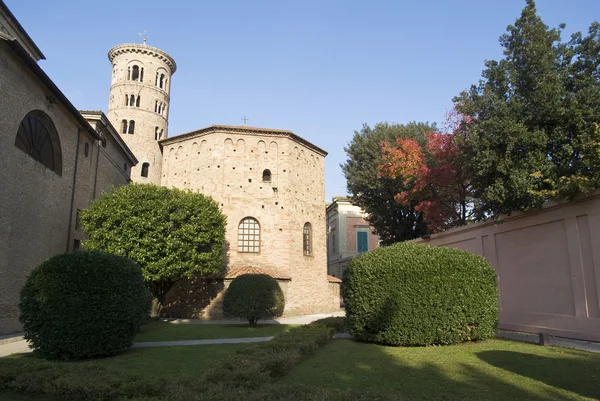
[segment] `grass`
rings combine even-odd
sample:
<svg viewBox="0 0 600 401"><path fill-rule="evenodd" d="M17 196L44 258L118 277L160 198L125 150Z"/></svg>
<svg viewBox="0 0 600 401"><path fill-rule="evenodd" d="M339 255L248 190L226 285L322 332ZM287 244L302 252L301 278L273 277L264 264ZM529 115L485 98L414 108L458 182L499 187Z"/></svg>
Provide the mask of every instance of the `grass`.
<svg viewBox="0 0 600 401"><path fill-rule="evenodd" d="M600 354L555 347L543 347L531 344L504 340L491 340L483 342L443 347L388 347L345 340L334 340L297 366L278 383L283 384L301 384L323 388L356 390L397 396L410 400L550 400L591 400L600 398Z"/></svg>
<svg viewBox="0 0 600 401"><path fill-rule="evenodd" d="M268 337L287 332L294 326L292 325L260 325L253 327L247 325L241 325L193 324L176 324L160 322L152 322L142 327L140 334L135 338L135 342L167 341L186 340L215 339L237 338L254 337Z"/></svg>

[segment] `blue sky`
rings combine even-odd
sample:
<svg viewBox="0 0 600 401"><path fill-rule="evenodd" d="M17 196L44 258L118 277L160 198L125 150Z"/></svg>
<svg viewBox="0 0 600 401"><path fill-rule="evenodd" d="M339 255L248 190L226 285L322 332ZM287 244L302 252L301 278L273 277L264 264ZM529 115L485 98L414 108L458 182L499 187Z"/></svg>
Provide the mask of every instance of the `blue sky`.
<svg viewBox="0 0 600 401"><path fill-rule="evenodd" d="M329 152L325 163L326 198L346 194L346 183L338 165L346 160L344 147L364 123L372 125L378 122L441 121L454 96L478 81L485 59L499 59L503 53L497 39L519 15L525 4L525 0L442 0L350 1L318 0L237 1L217 0L210 1L42 0L4 0L48 59L39 63L77 108L107 110L111 68L106 54L110 48L120 43L141 42L138 33L147 30L148 44L163 49L176 59L179 68L172 79L169 136L216 124L241 125L244 114L249 118L248 125L291 130ZM538 11L547 25L568 24L562 39L577 31L586 31L594 19L600 19L600 0L537 0Z"/></svg>

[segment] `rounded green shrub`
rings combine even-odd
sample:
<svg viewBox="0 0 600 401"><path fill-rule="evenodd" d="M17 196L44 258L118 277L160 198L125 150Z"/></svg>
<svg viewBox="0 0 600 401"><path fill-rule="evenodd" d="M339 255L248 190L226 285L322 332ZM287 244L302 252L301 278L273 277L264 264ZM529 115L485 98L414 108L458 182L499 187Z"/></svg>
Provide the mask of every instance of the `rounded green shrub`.
<svg viewBox="0 0 600 401"><path fill-rule="evenodd" d="M250 325L255 325L259 319L268 319L280 316L283 314L285 303L284 295L276 279L266 274L244 274L234 279L229 286L225 293L223 301L223 311L226 316L247 319Z"/></svg>
<svg viewBox="0 0 600 401"><path fill-rule="evenodd" d="M28 277L20 295L20 320L23 325L25 339L30 341L32 348L44 358L54 360L87 359L113 355L130 347L141 326L148 318L151 305L151 296L144 283L140 267L134 262L127 258L95 251L68 253L54 256L35 268Z"/></svg>
<svg viewBox="0 0 600 401"><path fill-rule="evenodd" d="M431 246L417 243L404 242L387 247L383 247L352 259L345 273L342 288L342 293L345 301L350 333L361 340L389 345L430 345L453 344L471 340L480 340L494 337L498 319L498 292L495 272L484 258L458 249Z"/></svg>

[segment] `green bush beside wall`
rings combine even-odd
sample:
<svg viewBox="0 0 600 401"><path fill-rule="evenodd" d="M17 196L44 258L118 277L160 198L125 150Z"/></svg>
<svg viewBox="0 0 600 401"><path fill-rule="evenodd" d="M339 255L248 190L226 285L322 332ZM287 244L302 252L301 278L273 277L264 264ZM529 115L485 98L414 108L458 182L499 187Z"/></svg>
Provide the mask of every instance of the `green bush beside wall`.
<svg viewBox="0 0 600 401"><path fill-rule="evenodd" d="M362 341L393 345L431 345L452 344L473 340L481 340L494 337L498 319L498 293L495 272L486 260L479 256L457 249L405 242L372 251L352 259L343 279L342 291L345 302L350 333Z"/></svg>

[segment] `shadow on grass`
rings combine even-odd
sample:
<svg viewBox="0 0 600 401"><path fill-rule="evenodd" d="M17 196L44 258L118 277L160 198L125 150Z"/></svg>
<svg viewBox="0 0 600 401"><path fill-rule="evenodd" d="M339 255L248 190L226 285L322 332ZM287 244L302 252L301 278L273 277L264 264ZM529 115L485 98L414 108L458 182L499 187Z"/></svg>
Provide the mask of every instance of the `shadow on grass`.
<svg viewBox="0 0 600 401"><path fill-rule="evenodd" d="M600 395L598 383L600 359L595 357L595 361L579 361L560 358L540 357L517 352L495 351L477 352L482 349L520 347L513 343L494 340L487 342L441 347L388 347L345 340L334 340L310 358L300 364L279 382L283 384L297 384L344 390L352 390L396 397L401 400L526 400L532 401L574 399L577 395L596 398ZM544 363L548 372L543 372Z"/></svg>
<svg viewBox="0 0 600 401"><path fill-rule="evenodd" d="M478 358L489 364L507 371L545 383L553 387L563 389L585 397L600 399L600 361L596 358L586 358L582 356L578 358L556 358L512 351L484 351L476 354ZM548 367L557 364L561 364L561 371L556 371ZM564 371L571 372L567 376Z"/></svg>

